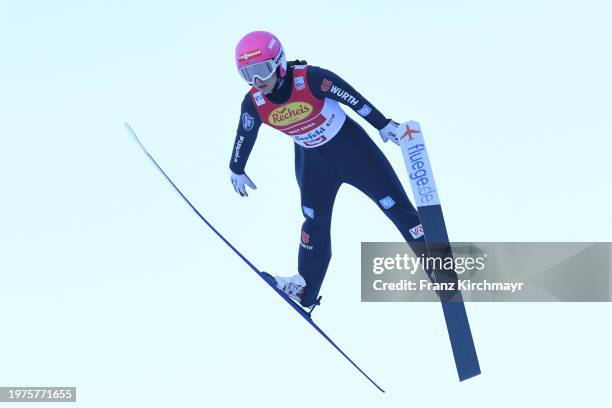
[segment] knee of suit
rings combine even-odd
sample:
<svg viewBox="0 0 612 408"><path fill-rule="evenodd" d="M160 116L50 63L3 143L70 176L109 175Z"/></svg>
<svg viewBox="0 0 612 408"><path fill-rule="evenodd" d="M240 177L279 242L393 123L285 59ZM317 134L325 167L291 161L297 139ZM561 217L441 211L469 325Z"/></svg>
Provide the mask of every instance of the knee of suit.
<svg viewBox="0 0 612 408"><path fill-rule="evenodd" d="M421 223L419 218L418 213L410 211L403 209L397 209L393 211L387 211L385 212L388 218L395 224L399 226L407 226L413 228L417 226Z"/></svg>
<svg viewBox="0 0 612 408"><path fill-rule="evenodd" d="M378 204L382 211L390 218L395 221L396 220L411 224L416 221L415 225L420 223L418 212L413 206L407 198L394 199L390 195L378 200Z"/></svg>
<svg viewBox="0 0 612 408"><path fill-rule="evenodd" d="M302 208L303 215L305 219L303 226L306 228L319 228L331 225L331 213L324 212L320 211L316 211L315 209L304 206Z"/></svg>

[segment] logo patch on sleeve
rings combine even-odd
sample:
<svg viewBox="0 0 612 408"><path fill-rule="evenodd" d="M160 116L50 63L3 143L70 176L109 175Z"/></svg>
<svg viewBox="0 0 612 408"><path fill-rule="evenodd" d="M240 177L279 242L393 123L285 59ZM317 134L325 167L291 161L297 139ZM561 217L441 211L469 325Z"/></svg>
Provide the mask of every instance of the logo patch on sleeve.
<svg viewBox="0 0 612 408"><path fill-rule="evenodd" d="M364 104L363 107L358 110L357 113L363 117L365 117L371 113L372 111L371 107L370 107L366 104Z"/></svg>
<svg viewBox="0 0 612 408"><path fill-rule="evenodd" d="M253 129L254 123L254 118L246 112L242 114L242 126L244 130L248 132L252 129Z"/></svg>
<svg viewBox="0 0 612 408"><path fill-rule="evenodd" d="M331 81L327 79L323 79L321 83L320 88L322 92L326 92L329 91L329 90L332 85L332 81Z"/></svg>

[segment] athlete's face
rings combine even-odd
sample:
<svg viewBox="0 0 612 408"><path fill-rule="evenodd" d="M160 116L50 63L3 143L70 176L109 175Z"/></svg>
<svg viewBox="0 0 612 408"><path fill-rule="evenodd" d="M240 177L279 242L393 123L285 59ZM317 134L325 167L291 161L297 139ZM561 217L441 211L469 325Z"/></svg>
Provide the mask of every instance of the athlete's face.
<svg viewBox="0 0 612 408"><path fill-rule="evenodd" d="M273 74L271 77L264 81L262 81L258 78L255 79L254 86L256 88L264 94L266 94L270 93L276 84L277 80L276 74Z"/></svg>

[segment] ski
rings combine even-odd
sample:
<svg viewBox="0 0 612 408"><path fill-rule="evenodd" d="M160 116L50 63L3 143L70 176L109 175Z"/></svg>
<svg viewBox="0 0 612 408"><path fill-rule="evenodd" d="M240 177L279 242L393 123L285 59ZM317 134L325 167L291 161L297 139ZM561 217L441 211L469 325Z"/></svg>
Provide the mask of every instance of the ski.
<svg viewBox="0 0 612 408"><path fill-rule="evenodd" d="M301 316L351 364L356 369L372 384L379 390L384 393L385 391L371 378L341 349L313 320L311 314L314 307L309 310L304 309L287 295L276 287L276 285L270 281L266 272L260 270L252 263L225 238L198 210L181 191L170 178L151 155L145 147L129 124L125 121L125 128L144 153L161 173L186 203L205 224L238 256L287 303Z"/></svg>
<svg viewBox="0 0 612 408"><path fill-rule="evenodd" d="M444 254L444 256L452 256L449 240L441 206L425 144L419 123L414 121L410 121L400 125L397 130L397 134L417 207L426 242L427 249L430 254ZM464 303L460 291L457 291L451 299L441 296L441 302L456 367L460 381L468 379L481 373L478 359Z"/></svg>

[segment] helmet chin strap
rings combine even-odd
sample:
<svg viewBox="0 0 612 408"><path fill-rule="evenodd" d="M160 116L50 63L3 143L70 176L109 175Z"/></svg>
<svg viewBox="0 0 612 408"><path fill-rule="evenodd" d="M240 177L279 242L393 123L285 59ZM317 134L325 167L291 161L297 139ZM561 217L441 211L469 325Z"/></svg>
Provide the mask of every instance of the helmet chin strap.
<svg viewBox="0 0 612 408"><path fill-rule="evenodd" d="M277 80L275 85L273 89L276 90L280 89L282 86L285 80L285 78L278 75L277 76Z"/></svg>

